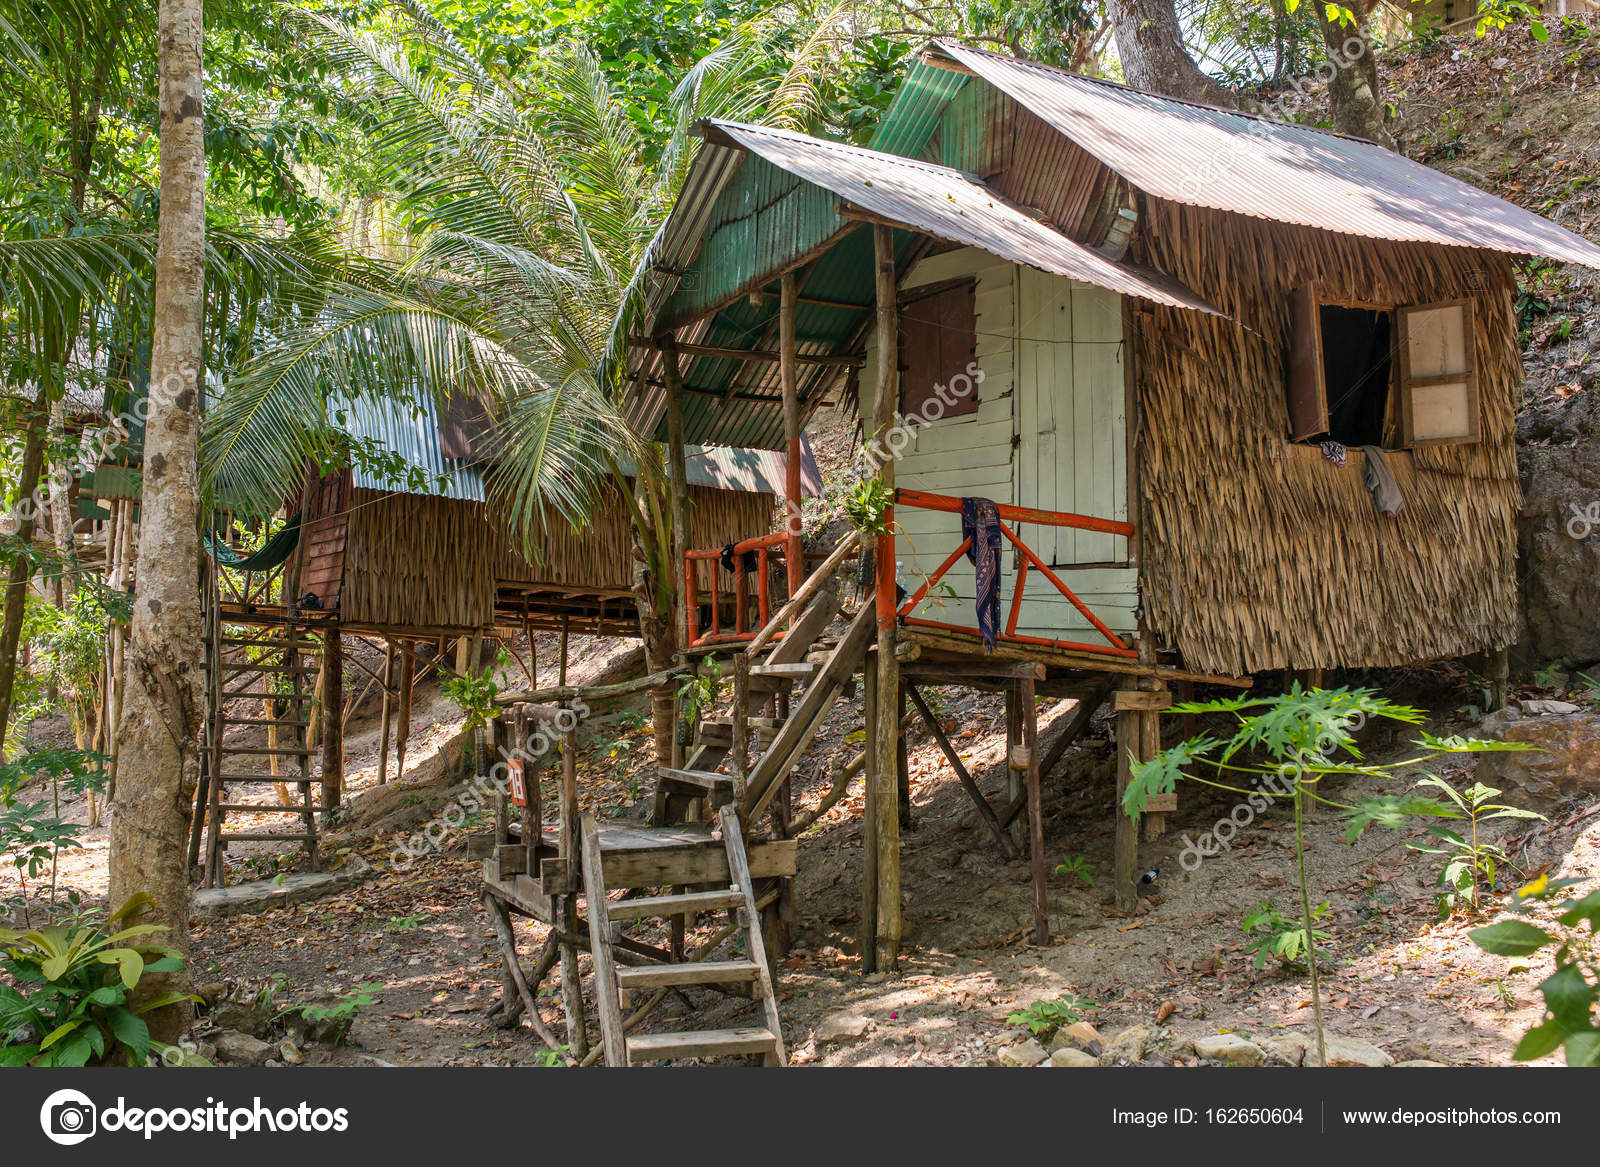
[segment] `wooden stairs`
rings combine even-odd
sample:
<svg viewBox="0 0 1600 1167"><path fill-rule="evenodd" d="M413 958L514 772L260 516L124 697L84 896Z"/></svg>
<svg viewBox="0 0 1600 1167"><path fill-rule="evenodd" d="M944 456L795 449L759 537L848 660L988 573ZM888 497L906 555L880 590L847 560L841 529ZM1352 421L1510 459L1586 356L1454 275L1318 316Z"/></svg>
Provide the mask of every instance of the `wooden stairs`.
<svg viewBox="0 0 1600 1167"><path fill-rule="evenodd" d="M300 844L309 854L312 870L320 870L316 815L325 808L316 805L310 766L309 730L316 693L312 680L317 674L321 645L292 624L282 629L249 628L241 635L226 635L217 628L209 658L211 667L209 713L206 728L206 776L202 784L205 830L205 885L221 887L225 874L225 854L231 842L247 841ZM229 829L229 816L244 813L289 817L291 829ZM278 798L258 803L230 799L230 788L267 786L278 788ZM265 727L266 745L231 745L227 737L234 728Z"/></svg>
<svg viewBox="0 0 1600 1167"><path fill-rule="evenodd" d="M730 878L726 886L700 888L693 891L612 901L606 898L603 851L593 816L584 816L582 857L595 986L604 1056L608 1067L690 1057L702 1058L760 1054L764 1065L785 1065L785 1051L772 976L738 812L729 804L719 810L720 842L725 850ZM742 937L743 956L734 959L690 961L619 967L612 955L613 930L619 923L651 918L667 918L725 910L731 913ZM758 1023L728 1028L664 1031L633 1035L625 1033L622 993L686 985L747 985L760 1012Z"/></svg>

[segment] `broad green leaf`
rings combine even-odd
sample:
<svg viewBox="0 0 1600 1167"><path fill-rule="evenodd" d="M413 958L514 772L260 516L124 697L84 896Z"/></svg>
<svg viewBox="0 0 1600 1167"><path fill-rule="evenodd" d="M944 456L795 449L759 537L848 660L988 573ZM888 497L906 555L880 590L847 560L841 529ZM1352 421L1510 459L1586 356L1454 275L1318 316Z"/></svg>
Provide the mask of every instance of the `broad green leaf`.
<svg viewBox="0 0 1600 1167"><path fill-rule="evenodd" d="M1513 1053L1513 1060L1518 1061L1529 1061L1548 1055L1561 1048L1568 1035L1560 1026L1550 1021L1529 1030L1519 1042Z"/></svg>
<svg viewBox="0 0 1600 1167"><path fill-rule="evenodd" d="M1581 969L1575 964L1565 964L1538 986L1555 1021L1567 1034L1590 1027L1591 1012L1596 996L1596 989L1588 983Z"/></svg>
<svg viewBox="0 0 1600 1167"><path fill-rule="evenodd" d="M148 1027L143 1019L127 1009L118 1007L110 1013L108 1019L112 1031L119 1041L133 1051L137 1061L142 1063L149 1049L150 1039Z"/></svg>
<svg viewBox="0 0 1600 1167"><path fill-rule="evenodd" d="M1581 921L1586 920L1590 923L1592 932L1600 931L1600 890L1596 890L1574 904L1559 918L1559 922L1565 926L1574 927Z"/></svg>
<svg viewBox="0 0 1600 1167"><path fill-rule="evenodd" d="M1565 1041L1565 1053L1568 1066L1577 1067L1593 1067L1600 1066L1600 1032L1592 1029L1570 1035Z"/></svg>
<svg viewBox="0 0 1600 1167"><path fill-rule="evenodd" d="M1555 938L1538 928L1521 920L1505 920L1495 924L1474 930L1468 935L1484 952L1504 956L1529 956L1545 945L1553 942Z"/></svg>
<svg viewBox="0 0 1600 1167"><path fill-rule="evenodd" d="M40 1042L40 1050L47 1050L85 1023L80 1019L67 1022L57 1027Z"/></svg>

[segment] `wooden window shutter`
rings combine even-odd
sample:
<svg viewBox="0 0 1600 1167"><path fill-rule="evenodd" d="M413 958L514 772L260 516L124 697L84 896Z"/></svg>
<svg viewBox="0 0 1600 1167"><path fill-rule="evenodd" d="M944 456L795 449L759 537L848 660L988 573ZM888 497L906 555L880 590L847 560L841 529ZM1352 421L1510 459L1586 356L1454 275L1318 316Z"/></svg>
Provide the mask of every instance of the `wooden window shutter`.
<svg viewBox="0 0 1600 1167"><path fill-rule="evenodd" d="M1291 300L1290 343L1287 376L1287 405L1291 440L1303 440L1328 431L1329 415L1321 334L1320 306L1314 284L1295 288Z"/></svg>
<svg viewBox="0 0 1600 1167"><path fill-rule="evenodd" d="M1471 298L1402 308L1397 311L1402 435L1405 446L1473 442L1480 439L1480 416L1475 353L1475 311Z"/></svg>
<svg viewBox="0 0 1600 1167"><path fill-rule="evenodd" d="M948 386L955 375L965 374L976 353L975 282L965 278L952 285L935 285L935 289L920 295L921 289L914 290L900 312L900 408L903 414L924 416L929 401L937 398L935 386ZM949 406L941 400L942 420L976 413L979 397L974 388Z"/></svg>

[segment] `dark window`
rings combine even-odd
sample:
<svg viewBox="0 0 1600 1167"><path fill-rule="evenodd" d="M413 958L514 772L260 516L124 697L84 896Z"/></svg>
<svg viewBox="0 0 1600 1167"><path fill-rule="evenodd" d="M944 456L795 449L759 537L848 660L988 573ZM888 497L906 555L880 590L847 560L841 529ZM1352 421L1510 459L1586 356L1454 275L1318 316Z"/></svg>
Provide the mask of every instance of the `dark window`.
<svg viewBox="0 0 1600 1167"><path fill-rule="evenodd" d="M938 397L936 387L949 385L958 374L966 374L975 354L975 286L973 280L964 280L952 285L940 285L929 291L913 290L900 307L900 407L902 414L929 417L942 411L943 419L976 413L979 397L968 381L962 385L968 390L959 396L948 395L929 411L929 401Z"/></svg>
<svg viewBox="0 0 1600 1167"><path fill-rule="evenodd" d="M1320 303L1312 286L1297 288L1292 301L1287 397L1291 439L1298 441L1318 441L1330 438L1349 446L1391 444L1391 399L1394 314L1386 309Z"/></svg>

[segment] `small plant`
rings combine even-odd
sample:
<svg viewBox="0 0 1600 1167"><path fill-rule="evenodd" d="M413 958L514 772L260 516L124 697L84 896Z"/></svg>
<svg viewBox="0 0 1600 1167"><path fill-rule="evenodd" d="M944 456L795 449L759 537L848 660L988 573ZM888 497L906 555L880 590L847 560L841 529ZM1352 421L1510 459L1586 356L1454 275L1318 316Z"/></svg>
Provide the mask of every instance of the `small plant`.
<svg viewBox="0 0 1600 1167"><path fill-rule="evenodd" d="M1081 1019L1085 1011L1095 1009L1096 1003L1092 1000L1067 993L1054 998L1035 1001L1024 1010L1013 1011L1007 1018L1007 1025L1025 1026L1036 1036L1050 1036L1062 1028L1072 1025Z"/></svg>
<svg viewBox="0 0 1600 1167"><path fill-rule="evenodd" d="M1495 890L1501 867L1511 866L1509 857L1500 846L1482 840L1480 830L1482 823L1500 819L1544 819L1537 812L1491 802L1501 792L1477 782L1460 793L1439 777L1426 777L1417 784L1442 791L1459 813L1448 816L1470 822L1470 839L1435 821L1424 821L1424 828L1444 845L1437 847L1407 844L1411 849L1424 853L1447 856L1437 880L1441 890L1437 897L1441 919L1461 910L1475 913L1481 909L1483 890Z"/></svg>
<svg viewBox="0 0 1600 1167"><path fill-rule="evenodd" d="M678 693L681 705L681 720L679 728L680 742L686 746L692 738L693 729L703 714L714 706L720 693L722 669L714 656L707 656L700 669L681 682Z"/></svg>
<svg viewBox="0 0 1600 1167"><path fill-rule="evenodd" d="M424 912L411 915L403 916L391 916L385 924L385 930L391 933L403 933L415 930L429 917Z"/></svg>
<svg viewBox="0 0 1600 1167"><path fill-rule="evenodd" d="M27 885L49 868L52 904L55 890L54 875L61 850L79 848L83 826L67 821L60 816L61 792L76 794L99 793L105 786L104 759L99 755L76 750L49 749L23 755L0 767L0 855L6 856L17 874L21 895L0 898L0 906L20 906L25 923L31 923ZM47 779L51 798L25 804L21 800L21 788L34 777Z"/></svg>
<svg viewBox="0 0 1600 1167"><path fill-rule="evenodd" d="M463 731L472 735L473 747L470 762L475 771L481 768L483 760L482 731L492 716L499 687L492 674L492 669L486 668L481 675L468 674L449 677L442 682L440 689L442 695L461 709L464 714Z"/></svg>
<svg viewBox="0 0 1600 1167"><path fill-rule="evenodd" d="M1095 883L1093 863L1082 856L1064 854L1061 862L1055 869L1056 874L1079 880L1086 886L1093 887Z"/></svg>
<svg viewBox="0 0 1600 1167"><path fill-rule="evenodd" d="M277 1019L297 1015L310 1025L329 1026L328 1043L336 1045L343 1043L360 1010L373 1004L377 998L373 995L384 987L381 982L359 984L357 989L338 997L331 1003L310 1002L290 1005L279 1011Z"/></svg>
<svg viewBox="0 0 1600 1167"><path fill-rule="evenodd" d="M1329 914L1330 906L1327 900L1312 907L1312 927L1309 939L1305 926L1300 919L1280 913L1272 900L1265 900L1246 912L1241 923L1242 930L1250 940L1243 951L1254 954L1254 968L1262 969L1275 957L1283 968L1297 967L1316 950L1311 941L1319 943L1329 940L1329 933L1314 926Z"/></svg>
<svg viewBox="0 0 1600 1167"><path fill-rule="evenodd" d="M893 491L878 477L863 478L851 488L844 500L844 509L846 517L852 526L866 538L891 534L888 512L893 503Z"/></svg>
<svg viewBox="0 0 1600 1167"><path fill-rule="evenodd" d="M1568 1066L1600 1067L1600 1029L1595 1016L1596 1001L1600 998L1600 950L1595 937L1600 928L1600 889L1581 899L1566 899L1556 904L1558 895L1579 881L1568 879L1554 880L1541 876L1515 893L1511 905L1514 916L1469 933L1478 948L1495 955L1524 958L1550 947L1554 950L1554 971L1538 987L1545 1000L1546 1012L1540 1023L1523 1036L1512 1055L1516 1061L1528 1061L1563 1050ZM1555 935L1523 918L1537 905L1548 905L1558 912Z"/></svg>
<svg viewBox="0 0 1600 1167"><path fill-rule="evenodd" d="M150 937L166 929L155 924L118 925L152 904L149 895L133 896L102 923L91 918L25 931L0 928L0 964L18 986L0 985L0 1066L79 1066L120 1062L133 1066L144 1066L153 1046L143 1014L194 997L178 992L164 992L131 1010L126 999L147 974L181 971L183 964L176 950L150 942Z"/></svg>

